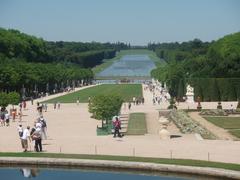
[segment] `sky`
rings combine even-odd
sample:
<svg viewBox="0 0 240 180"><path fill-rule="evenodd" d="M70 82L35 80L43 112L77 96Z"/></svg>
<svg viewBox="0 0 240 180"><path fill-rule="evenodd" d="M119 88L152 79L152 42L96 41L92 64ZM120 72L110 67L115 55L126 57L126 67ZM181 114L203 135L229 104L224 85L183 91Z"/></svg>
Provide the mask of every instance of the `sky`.
<svg viewBox="0 0 240 180"><path fill-rule="evenodd" d="M228 34L240 31L240 0L0 0L0 27L13 29L17 29L25 33L39 37L49 41L74 41L89 42L93 41L102 42L115 42L119 41L127 43L131 43L131 45L146 45L150 42L180 42L192 40L196 38L206 41L216 40Z"/></svg>

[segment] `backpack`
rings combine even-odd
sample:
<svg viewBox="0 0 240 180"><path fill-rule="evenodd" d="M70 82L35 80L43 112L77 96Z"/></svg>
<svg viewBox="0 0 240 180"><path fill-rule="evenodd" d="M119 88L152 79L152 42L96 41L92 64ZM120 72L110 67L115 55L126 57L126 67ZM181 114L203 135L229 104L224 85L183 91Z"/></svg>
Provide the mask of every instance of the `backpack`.
<svg viewBox="0 0 240 180"><path fill-rule="evenodd" d="M5 114L3 112L1 115L1 119L4 120L5 118Z"/></svg>
<svg viewBox="0 0 240 180"><path fill-rule="evenodd" d="M41 122L43 128L47 126L46 123L46 121L44 120L39 121Z"/></svg>
<svg viewBox="0 0 240 180"><path fill-rule="evenodd" d="M20 139L23 135L23 131L20 131L19 134Z"/></svg>

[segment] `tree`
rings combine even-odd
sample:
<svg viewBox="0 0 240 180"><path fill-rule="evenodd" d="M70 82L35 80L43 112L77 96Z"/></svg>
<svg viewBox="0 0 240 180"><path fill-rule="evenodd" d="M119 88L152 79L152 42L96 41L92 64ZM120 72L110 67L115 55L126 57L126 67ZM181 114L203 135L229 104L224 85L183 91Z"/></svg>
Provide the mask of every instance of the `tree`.
<svg viewBox="0 0 240 180"><path fill-rule="evenodd" d="M93 114L93 117L97 119L102 120L102 128L103 126L103 121L105 120L107 125L112 118L114 116L119 114L121 107L121 106L123 102L123 98L117 95L111 94L108 95L99 95L92 98L90 103L89 104L89 112Z"/></svg>
<svg viewBox="0 0 240 180"><path fill-rule="evenodd" d="M14 105L17 105L20 101L20 94L16 92L12 92L8 93L8 100L9 102L8 103L12 105L13 105L13 109L14 109Z"/></svg>
<svg viewBox="0 0 240 180"><path fill-rule="evenodd" d="M6 108L8 106L9 102L9 98L8 94L4 92L0 92L0 104L1 108Z"/></svg>

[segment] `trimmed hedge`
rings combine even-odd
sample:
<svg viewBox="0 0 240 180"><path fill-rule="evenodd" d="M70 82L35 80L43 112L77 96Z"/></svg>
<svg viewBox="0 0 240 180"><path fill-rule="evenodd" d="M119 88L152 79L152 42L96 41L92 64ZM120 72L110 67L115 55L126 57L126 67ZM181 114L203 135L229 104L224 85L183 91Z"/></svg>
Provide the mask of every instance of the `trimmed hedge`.
<svg viewBox="0 0 240 180"><path fill-rule="evenodd" d="M189 83L193 88L194 86L194 98L196 102L198 95L201 99L201 101L235 101L239 99L240 99L240 78L190 78L192 79L187 79L185 84L185 80L179 80L177 97L183 98L182 91L182 86L186 87L187 86L185 85Z"/></svg>

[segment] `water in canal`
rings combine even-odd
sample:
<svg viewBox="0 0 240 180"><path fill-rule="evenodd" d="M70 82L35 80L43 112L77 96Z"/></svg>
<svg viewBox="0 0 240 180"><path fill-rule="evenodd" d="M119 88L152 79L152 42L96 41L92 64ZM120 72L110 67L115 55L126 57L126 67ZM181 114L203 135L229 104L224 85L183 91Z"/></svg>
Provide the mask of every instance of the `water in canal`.
<svg viewBox="0 0 240 180"><path fill-rule="evenodd" d="M156 68L155 64L154 63L149 57L150 56L146 55L142 54L144 55L127 55L123 56L120 60L115 62L110 66L101 72L96 75L98 77L150 77L150 73L152 69Z"/></svg>
<svg viewBox="0 0 240 180"><path fill-rule="evenodd" d="M11 168L3 167L1 168L0 169L0 175L1 179L6 180L22 180L30 178L32 179L41 180L77 180L81 179L86 180L131 180L135 179L140 180L191 180L200 178L200 179L204 180L205 178L200 177L188 176L184 175L158 174L146 174L139 172L122 172L108 171L104 170L104 171L97 170L75 169L57 169L35 168L15 168L17 167ZM209 178L206 178L207 179L209 180Z"/></svg>

